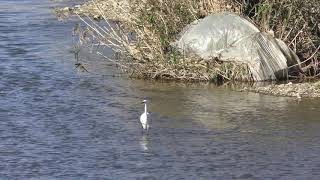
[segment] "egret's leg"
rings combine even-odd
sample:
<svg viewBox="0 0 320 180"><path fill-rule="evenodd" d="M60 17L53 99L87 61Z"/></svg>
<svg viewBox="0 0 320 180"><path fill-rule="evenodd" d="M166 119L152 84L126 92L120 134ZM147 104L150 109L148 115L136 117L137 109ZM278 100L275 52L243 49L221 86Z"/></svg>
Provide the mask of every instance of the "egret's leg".
<svg viewBox="0 0 320 180"><path fill-rule="evenodd" d="M149 124L147 122L146 126L147 134L149 131Z"/></svg>
<svg viewBox="0 0 320 180"><path fill-rule="evenodd" d="M144 129L142 125L141 129L141 133L143 136L144 132Z"/></svg>

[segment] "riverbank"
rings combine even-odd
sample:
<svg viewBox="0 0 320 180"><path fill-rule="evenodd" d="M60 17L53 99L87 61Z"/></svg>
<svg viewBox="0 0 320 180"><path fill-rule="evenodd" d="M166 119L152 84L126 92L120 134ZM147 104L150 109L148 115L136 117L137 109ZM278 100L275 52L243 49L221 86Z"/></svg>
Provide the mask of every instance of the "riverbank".
<svg viewBox="0 0 320 180"><path fill-rule="evenodd" d="M57 16L62 18L67 18L72 15L78 14L82 16L87 16L92 18L96 20L102 20L104 15L106 15L110 21L111 20L124 21L126 16L127 18L129 15L129 10L131 9L127 0L112 1L114 3L110 3L111 1L107 1L100 0L96 1L89 1L83 4L79 4L72 7L67 7L55 9ZM119 7L123 7L121 8L115 8L115 6Z"/></svg>
<svg viewBox="0 0 320 180"><path fill-rule="evenodd" d="M60 15L67 16L74 14L78 15L80 19L88 25L88 28L82 31L78 31L78 36L90 35L103 46L113 49L117 55L117 59L112 61L116 62L117 67L134 77L148 79L161 79L181 81L223 81L250 80L250 72L247 66L234 63L223 63L217 59L209 62L196 56L191 57L187 57L177 51L172 45L182 30L192 22L213 13L224 11L230 11L241 15L250 17L253 22L262 30L266 31L271 30L275 36L285 41L289 47L293 49L299 56L302 62L299 66L299 72L294 72L290 77L310 76L317 77L319 73L319 37L316 36L316 32L308 27L300 27L301 23L292 24L291 20L296 19L298 15L284 14L288 20L285 25L281 16L271 17L273 11L286 11L277 7L277 2L265 0L259 4L248 4L243 8L244 4L240 4L235 1L203 1L201 4L196 1L190 1L191 3L187 4L182 0L173 2L169 1L153 1L149 0L139 1L131 1L123 0L117 1L111 0L99 1L91 1L81 5L63 8L57 11ZM303 83L301 84L273 85L262 87L249 87L245 89L249 91L284 96L295 96L299 94L303 97L319 97L318 86L312 83ZM256 11L255 15L247 14L246 9L250 7L254 7L258 9L264 7L269 7L268 11ZM291 0L285 3L293 7L292 11L295 12L297 3L295 0ZM106 21L107 26L100 26L94 23L91 19ZM307 14L299 14L306 22L311 21L310 27L314 22L307 17ZM320 13L318 9L313 9L312 13L317 17ZM311 3L303 3L303 7L309 7ZM128 34L134 34L133 37L128 38ZM289 30L285 27L296 27ZM279 22L271 21L272 18ZM303 34L300 28L304 29ZM89 19L82 18L83 16ZM274 29L270 28L272 25Z"/></svg>
<svg viewBox="0 0 320 180"><path fill-rule="evenodd" d="M274 84L263 86L258 86L246 87L240 90L243 91L247 91L265 94L269 94L277 96L284 96L302 98L320 98L320 81L317 82L293 83L290 82L285 84Z"/></svg>

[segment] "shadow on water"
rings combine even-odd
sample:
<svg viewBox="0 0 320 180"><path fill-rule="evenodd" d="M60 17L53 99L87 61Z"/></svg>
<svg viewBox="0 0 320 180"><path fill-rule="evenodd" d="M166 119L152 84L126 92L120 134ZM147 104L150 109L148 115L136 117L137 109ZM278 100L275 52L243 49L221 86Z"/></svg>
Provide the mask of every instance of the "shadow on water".
<svg viewBox="0 0 320 180"><path fill-rule="evenodd" d="M41 2L30 0L26 1L0 1L0 8L0 108L0 179L162 179L315 179L320 176L320 142L319 100L304 99L298 103L294 98L276 97L252 93L233 91L226 87L217 87L211 84L192 84L146 81L126 78L99 58L87 54L88 71L94 73L77 72L74 66L74 55L70 52L73 47L72 30L75 20L64 22L58 22L53 15L51 7L60 4L47 1ZM150 99L150 113L151 127L148 135L141 135L139 117L143 110L140 100L146 96Z"/></svg>

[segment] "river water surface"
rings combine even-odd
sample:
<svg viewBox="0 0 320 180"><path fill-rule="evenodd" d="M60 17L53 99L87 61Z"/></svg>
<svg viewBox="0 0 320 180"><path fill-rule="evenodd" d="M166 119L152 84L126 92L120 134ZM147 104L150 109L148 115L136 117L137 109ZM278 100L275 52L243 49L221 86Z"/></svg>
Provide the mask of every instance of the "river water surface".
<svg viewBox="0 0 320 180"><path fill-rule="evenodd" d="M304 99L300 102L293 98L276 97L252 93L238 92L208 84L189 84L147 81L130 79L122 76L111 76L117 73L114 68L109 66L99 66L101 70L94 74L78 72L74 66L74 55L70 52L73 46L72 27L77 20L58 22L52 12L52 7L60 4L49 1L21 0L14 1L0 0L0 179L197 179L320 179L320 101ZM149 135L142 135L138 118L143 109L141 101L144 96L150 98L149 107L152 124Z"/></svg>

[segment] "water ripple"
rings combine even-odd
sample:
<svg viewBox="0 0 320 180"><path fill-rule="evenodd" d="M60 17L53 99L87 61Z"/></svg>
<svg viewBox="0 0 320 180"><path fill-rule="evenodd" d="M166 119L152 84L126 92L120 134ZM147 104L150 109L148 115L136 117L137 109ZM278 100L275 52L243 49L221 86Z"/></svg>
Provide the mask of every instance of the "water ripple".
<svg viewBox="0 0 320 180"><path fill-rule="evenodd" d="M2 0L0 6L0 170L0 179L317 179L320 175L320 142L319 100L302 101L298 104L294 99L273 97L251 93L241 93L210 85L146 81L98 75L75 73L73 56L70 52L73 40L71 32L74 22L57 22L50 7L67 5L45 1L14 1ZM151 130L148 135L142 135L138 119L143 107L140 102L143 97L150 97L150 112ZM101 69L112 74L115 69L99 64L99 67L93 65L92 70L99 73ZM89 61L96 62L102 59L86 55ZM68 1L72 4L80 2Z"/></svg>

